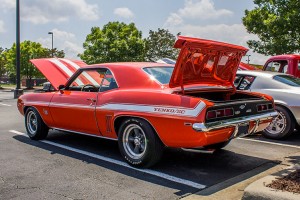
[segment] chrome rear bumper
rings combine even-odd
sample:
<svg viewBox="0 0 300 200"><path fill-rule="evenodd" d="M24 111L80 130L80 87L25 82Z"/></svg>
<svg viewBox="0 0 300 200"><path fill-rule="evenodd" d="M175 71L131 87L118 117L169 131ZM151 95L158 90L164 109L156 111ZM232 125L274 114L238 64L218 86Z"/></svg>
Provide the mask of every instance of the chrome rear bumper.
<svg viewBox="0 0 300 200"><path fill-rule="evenodd" d="M242 125L249 124L249 122L257 122L254 124L256 124L254 128L251 128L253 129L249 131L249 134L257 132L259 126L261 121L268 120L272 119L272 118L277 116L279 114L275 111L273 111L273 112L255 115L241 117L224 120L215 122L207 123L194 123L192 127L198 132L206 132L218 129L229 127L235 127L235 130L233 136L234 137L237 135L238 131L238 127Z"/></svg>

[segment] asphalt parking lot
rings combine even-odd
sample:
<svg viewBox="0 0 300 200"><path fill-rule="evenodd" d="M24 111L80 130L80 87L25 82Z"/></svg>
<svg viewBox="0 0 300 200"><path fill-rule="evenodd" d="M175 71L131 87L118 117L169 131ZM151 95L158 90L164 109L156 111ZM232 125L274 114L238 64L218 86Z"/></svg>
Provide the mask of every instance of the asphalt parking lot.
<svg viewBox="0 0 300 200"><path fill-rule="evenodd" d="M167 149L161 162L153 168L149 170L134 169L127 165L120 156L116 142L91 137L56 131L51 131L47 139L42 141L33 141L26 137L23 117L18 112L16 106L16 100L12 99L12 92L0 92L0 199L178 199L196 193L201 197L201 193L205 195L210 195L220 190L224 190L234 184L254 176L279 164L282 159L300 151L300 133L295 133L285 141L276 141L263 138L260 134L246 138L236 139L223 150L212 154L192 153L174 149ZM220 185L214 190L208 190L216 185Z"/></svg>

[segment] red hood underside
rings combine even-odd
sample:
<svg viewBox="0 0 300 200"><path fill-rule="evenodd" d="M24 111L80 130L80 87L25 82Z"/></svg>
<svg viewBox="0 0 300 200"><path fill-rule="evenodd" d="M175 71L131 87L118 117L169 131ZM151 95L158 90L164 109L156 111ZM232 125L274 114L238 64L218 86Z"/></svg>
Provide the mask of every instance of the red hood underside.
<svg viewBox="0 0 300 200"><path fill-rule="evenodd" d="M87 64L82 61L78 60L71 60L59 58L44 58L40 59L34 59L29 61L36 66L47 79L51 82L52 86L56 89L58 89L58 86L66 83L73 74L80 68L87 65Z"/></svg>
<svg viewBox="0 0 300 200"><path fill-rule="evenodd" d="M246 53L249 50L240 46L219 42L188 37L178 36L178 39L173 47L182 49L181 50L174 69L169 85L170 88L179 87L183 88L184 86L191 85L208 85L221 86L227 88L233 88L233 82L241 59Z"/></svg>

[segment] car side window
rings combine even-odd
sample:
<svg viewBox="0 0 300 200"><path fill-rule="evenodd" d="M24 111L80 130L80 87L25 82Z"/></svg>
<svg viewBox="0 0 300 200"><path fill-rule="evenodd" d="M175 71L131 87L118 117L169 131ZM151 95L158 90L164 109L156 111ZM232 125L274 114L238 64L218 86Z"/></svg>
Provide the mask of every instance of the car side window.
<svg viewBox="0 0 300 200"><path fill-rule="evenodd" d="M100 87L100 85L107 70L108 69L84 69L86 70L82 70L78 76L64 89L67 90L77 91L88 92L98 92Z"/></svg>
<svg viewBox="0 0 300 200"><path fill-rule="evenodd" d="M279 62L274 61L269 63L268 62L266 69L266 71L279 72L280 68L280 66L281 66Z"/></svg>
<svg viewBox="0 0 300 200"><path fill-rule="evenodd" d="M234 82L234 84L238 90L246 90L250 89L250 87L254 81L255 79L255 77L253 76L240 76L239 82L237 84L236 82L237 78Z"/></svg>
<svg viewBox="0 0 300 200"><path fill-rule="evenodd" d="M117 83L110 70L107 70L103 78L100 89L100 92L103 92L111 90L118 88L118 87Z"/></svg>

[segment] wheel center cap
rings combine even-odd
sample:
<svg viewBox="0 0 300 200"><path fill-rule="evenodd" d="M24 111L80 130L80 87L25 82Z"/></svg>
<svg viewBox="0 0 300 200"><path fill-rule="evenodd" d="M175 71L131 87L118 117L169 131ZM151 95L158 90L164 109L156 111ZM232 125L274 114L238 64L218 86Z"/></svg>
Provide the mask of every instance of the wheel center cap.
<svg viewBox="0 0 300 200"><path fill-rule="evenodd" d="M134 139L134 144L138 146L139 144L140 146L140 140L137 138Z"/></svg>

